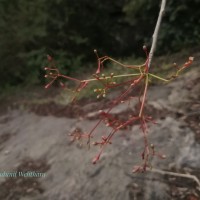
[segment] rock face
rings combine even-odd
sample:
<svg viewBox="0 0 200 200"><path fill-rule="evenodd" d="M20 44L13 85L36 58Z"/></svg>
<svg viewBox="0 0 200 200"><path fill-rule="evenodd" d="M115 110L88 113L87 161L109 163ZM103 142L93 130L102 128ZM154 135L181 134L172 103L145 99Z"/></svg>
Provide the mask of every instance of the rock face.
<svg viewBox="0 0 200 200"><path fill-rule="evenodd" d="M98 148L93 147L89 150L83 145L71 143L67 134L77 126L84 131L88 131L95 125L96 119L90 120L86 118L72 119L63 117L47 116L39 116L28 111L12 110L5 115L0 116L0 172L11 172L20 170L44 172L46 177L28 178L0 177L0 199L11 200L19 199L34 200L92 200L96 199L101 200L128 200L193 199L198 199L199 192L196 183L190 179L171 176L164 176L160 174L152 172L148 172L140 174L131 174L133 166L141 162L141 153L143 149L143 143L141 131L138 125L133 126L130 130L120 131L118 135L114 138L113 143L106 148L98 164L92 166L91 161L98 151ZM168 85L151 87L148 94L149 98L148 104L152 109L152 115L156 114L158 124L149 127L149 141L154 144L156 148L167 156L166 160L154 159L151 165L156 168L171 171L179 171L185 173L190 173L200 178L200 144L198 138L198 130L200 109L200 92L199 76L200 70L196 69ZM121 104L119 108L114 111L119 114L127 109L126 105ZM104 132L108 129L104 126L100 125L97 131ZM192 126L190 119L194 122L196 129ZM199 113L194 115L198 117L193 119L193 113ZM96 113L95 109L92 113Z"/></svg>

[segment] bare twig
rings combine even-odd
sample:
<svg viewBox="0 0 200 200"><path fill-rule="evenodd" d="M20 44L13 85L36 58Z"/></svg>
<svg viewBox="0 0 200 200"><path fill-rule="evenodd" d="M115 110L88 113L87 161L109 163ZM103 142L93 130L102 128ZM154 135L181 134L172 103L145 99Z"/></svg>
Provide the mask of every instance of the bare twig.
<svg viewBox="0 0 200 200"><path fill-rule="evenodd" d="M147 168L147 171L158 173L164 175L169 175L173 176L186 178L193 179L196 183L198 185L197 189L200 190L200 182L198 178L194 175L189 174L185 174L173 172L166 171L158 169L151 168L153 169Z"/></svg>
<svg viewBox="0 0 200 200"><path fill-rule="evenodd" d="M152 38L152 44L151 49L149 55L148 69L149 68L150 68L151 63L155 50L158 37L158 34L164 11L165 10L166 0L162 0L161 5L160 11L159 14L156 25ZM158 173L164 175L169 175L179 177L188 178L194 180L198 186L197 189L200 190L200 180L194 175L189 174L185 174L173 172L166 171L158 169L153 169L147 168L146 170L150 172L153 172ZM155 77L157 76L152 75Z"/></svg>
<svg viewBox="0 0 200 200"><path fill-rule="evenodd" d="M149 58L148 67L150 68L151 63L153 56L156 46L158 35L159 30L163 15L165 9L166 1L167 0L162 0L161 5L160 11L159 14L156 25L152 38L152 44L151 49L149 54Z"/></svg>

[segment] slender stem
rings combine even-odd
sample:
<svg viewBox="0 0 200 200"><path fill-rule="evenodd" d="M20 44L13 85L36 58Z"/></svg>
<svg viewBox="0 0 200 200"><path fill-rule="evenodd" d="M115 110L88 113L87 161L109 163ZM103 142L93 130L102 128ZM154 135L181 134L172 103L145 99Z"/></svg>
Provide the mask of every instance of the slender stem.
<svg viewBox="0 0 200 200"><path fill-rule="evenodd" d="M171 81L166 79L165 79L156 75L149 73L148 72L149 75L160 80L167 82Z"/></svg>
<svg viewBox="0 0 200 200"><path fill-rule="evenodd" d="M156 25L152 38L153 38L152 43L151 49L149 55L148 69L149 67L150 69L150 67L154 53L155 50L158 37L158 33L160 28L160 26L162 19L165 8L166 2L166 0L162 0L161 5L161 6L159 14Z"/></svg>
<svg viewBox="0 0 200 200"><path fill-rule="evenodd" d="M164 175L170 175L180 177L188 178L192 179L197 183L198 187L199 191L200 189L200 183L199 179L195 176L194 175L186 174L179 173L166 171L152 168L152 169L147 168L147 170L153 172L158 173Z"/></svg>
<svg viewBox="0 0 200 200"><path fill-rule="evenodd" d="M71 80L78 82L84 82L86 81L82 81L78 79L67 76L66 75L58 74L58 77L61 77Z"/></svg>
<svg viewBox="0 0 200 200"><path fill-rule="evenodd" d="M141 73L137 73L133 74L125 74L113 76L111 77L112 76L105 77L101 77L98 79L102 80L114 78L124 77L137 76L141 75ZM93 79L89 79L81 81L82 82L87 82L85 81L89 82L98 80L95 78Z"/></svg>
<svg viewBox="0 0 200 200"><path fill-rule="evenodd" d="M123 67L127 68L136 69L140 69L140 68L145 66L145 64L139 65L131 65L123 64L114 59L110 57L106 57L108 56L101 58L99 59L102 59L101 63L105 62L106 60L110 60L115 63Z"/></svg>
<svg viewBox="0 0 200 200"><path fill-rule="evenodd" d="M147 91L148 85L148 74L146 74L145 82L145 86L143 95L142 102L139 114L139 118L140 117L142 116L143 108L144 110L144 105L146 98Z"/></svg>
<svg viewBox="0 0 200 200"><path fill-rule="evenodd" d="M103 120L104 119L100 119L97 123L92 129L89 133L88 143L87 141L88 145L90 142L90 138L91 138L94 131L97 127ZM106 114L107 114L112 110L114 106L112 106L107 110Z"/></svg>

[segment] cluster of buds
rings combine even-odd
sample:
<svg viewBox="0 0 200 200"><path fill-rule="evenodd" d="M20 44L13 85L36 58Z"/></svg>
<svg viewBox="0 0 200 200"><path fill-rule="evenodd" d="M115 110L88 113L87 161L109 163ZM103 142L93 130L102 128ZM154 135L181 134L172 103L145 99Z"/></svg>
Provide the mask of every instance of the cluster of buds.
<svg viewBox="0 0 200 200"><path fill-rule="evenodd" d="M76 129L69 134L69 135L71 138L70 142L71 140L71 142L78 141L80 146L81 144L82 146L82 139L84 138L88 138L88 134L87 133L83 133L81 129L80 128L76 128Z"/></svg>
<svg viewBox="0 0 200 200"><path fill-rule="evenodd" d="M101 97L101 96L105 98L106 96L106 90L104 89L98 88L100 89L94 89L94 92L97 93L98 93L97 98L97 99Z"/></svg>
<svg viewBox="0 0 200 200"><path fill-rule="evenodd" d="M99 147L100 149L99 153L96 155L92 161L93 164L96 164L99 160L103 151L108 144L112 144L112 139L119 130L135 124L140 124L140 128L143 135L144 145L144 150L141 154L142 164L139 166L134 167L133 172L145 172L147 167L151 167L151 161L154 156L164 159L166 156L159 153L155 150L155 146L148 141L147 133L148 131L148 123L156 124L152 117L146 115L144 110L146 103L147 92L149 83L149 77L153 78L158 79L162 81L168 82L177 77L178 77L181 71L191 65L194 57L189 57L188 61L183 64L183 66L179 67L176 64L176 72L171 78L167 79L158 76L149 72L149 54L145 45L143 49L146 55L146 60L144 64L138 65L129 65L121 63L108 56L100 57L95 49L94 52L97 57L97 67L96 72L93 76L93 79L81 80L61 74L55 65L52 57L48 56L47 57L50 66L44 68L47 72L45 78L51 79L49 83L44 88L49 88L55 80L59 79L65 79L73 81L77 83L77 86L74 91L75 95L73 99L74 101L77 96L90 82L95 81L100 83L101 87L94 89L94 92L97 93L97 98L106 97L108 90L122 86L127 86L123 88L121 94L112 101L106 111L102 110L99 114L100 119L94 126L89 133L85 133L78 129L69 135L72 137L72 142L76 141L74 140L82 141L82 139L86 139L89 147L90 147L91 141L95 139L95 131L98 126L102 123L109 127L109 132L106 136L105 134L101 137L101 141L93 141L92 144ZM111 114L112 109L118 104L128 102L129 106L131 98L137 98L138 104L138 108L137 112L132 114L127 120L123 121L119 120ZM124 68L132 70L132 73L128 74L122 74L116 75L113 73L108 74L110 75L101 74L104 67L104 61L109 61L114 63ZM140 85L141 89L137 96L132 97L131 93L135 88ZM125 77L125 81L118 81L121 77ZM65 85L60 81L61 86Z"/></svg>

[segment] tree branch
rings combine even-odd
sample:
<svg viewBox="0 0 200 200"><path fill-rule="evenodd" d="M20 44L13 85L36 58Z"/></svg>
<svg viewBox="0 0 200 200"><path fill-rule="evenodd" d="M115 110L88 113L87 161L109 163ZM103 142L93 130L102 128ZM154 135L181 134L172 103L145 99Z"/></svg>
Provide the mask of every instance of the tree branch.
<svg viewBox="0 0 200 200"><path fill-rule="evenodd" d="M152 38L152 44L151 49L149 55L148 69L150 67L152 60L156 47L157 40L158 38L158 34L160 27L160 26L164 12L167 0L162 0L161 5L160 11L159 14L156 25ZM169 175L178 177L189 178L194 180L198 186L198 190L200 190L200 182L198 178L194 175L186 174L179 173L166 171L157 169L151 169L147 168L147 171L149 171L157 173L164 175Z"/></svg>
<svg viewBox="0 0 200 200"><path fill-rule="evenodd" d="M166 171L152 168L152 169L147 168L147 171L158 173L164 175L169 175L173 176L186 178L193 179L196 183L198 186L197 188L200 192L200 182L198 178L194 175L189 174L185 174L173 172Z"/></svg>
<svg viewBox="0 0 200 200"><path fill-rule="evenodd" d="M159 33L160 26L164 12L166 3L166 0L162 0L159 14L156 25L152 38L152 42L151 49L149 55L149 60L148 67L149 69L152 61L152 60L156 47L157 40L158 36L158 31Z"/></svg>

